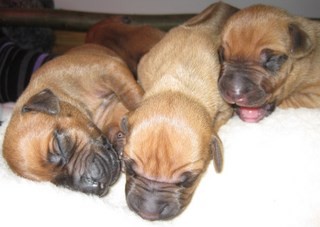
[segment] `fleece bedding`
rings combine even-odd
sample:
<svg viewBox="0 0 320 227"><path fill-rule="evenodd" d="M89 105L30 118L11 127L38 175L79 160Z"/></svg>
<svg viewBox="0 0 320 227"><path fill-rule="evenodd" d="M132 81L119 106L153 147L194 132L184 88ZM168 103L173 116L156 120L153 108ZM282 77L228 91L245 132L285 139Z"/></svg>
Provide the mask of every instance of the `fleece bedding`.
<svg viewBox="0 0 320 227"><path fill-rule="evenodd" d="M320 227L320 109L302 109L277 110L270 116L258 123L244 123L235 115L231 120L219 130L219 135L224 145L224 168L221 174L214 173L213 163L209 166L196 191L190 204L184 212L173 220L165 221L145 221L128 209L125 199L125 179L124 174L111 189L108 195L102 198L68 190L46 182L35 182L21 178L11 172L1 154L0 157L0 220L1 226L110 226L207 226L228 227L235 226L258 227ZM1 105L0 118L3 122L0 128L0 144L2 150L2 142L6 127L10 118L13 104Z"/></svg>

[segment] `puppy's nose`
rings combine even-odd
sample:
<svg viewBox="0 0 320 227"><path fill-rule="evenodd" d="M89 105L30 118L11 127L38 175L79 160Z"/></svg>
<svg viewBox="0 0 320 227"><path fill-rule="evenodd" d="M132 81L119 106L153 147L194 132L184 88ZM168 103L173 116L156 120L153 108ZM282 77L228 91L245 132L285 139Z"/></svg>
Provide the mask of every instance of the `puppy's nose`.
<svg viewBox="0 0 320 227"><path fill-rule="evenodd" d="M129 207L144 219L152 221L157 220L163 220L172 218L178 214L179 210L178 206L174 202L166 201L159 201L158 199L150 198L146 199L138 196L132 196L129 198L127 198L127 200Z"/></svg>
<svg viewBox="0 0 320 227"><path fill-rule="evenodd" d="M152 209L148 210L141 210L139 211L139 215L143 218L149 220L153 220L166 219L170 217L170 212L166 211L171 208L170 207L169 204L164 203L157 206Z"/></svg>
<svg viewBox="0 0 320 227"><path fill-rule="evenodd" d="M245 104L246 102L246 100L245 95L242 94L236 91L232 90L229 90L225 92L226 96L227 96L230 103L233 104L239 104L237 105Z"/></svg>
<svg viewBox="0 0 320 227"><path fill-rule="evenodd" d="M247 96L255 90L257 89L257 85L252 81L245 76L243 76L243 73L230 73L232 74L224 75L219 81L219 88L222 94L227 101L231 103L243 104L247 102Z"/></svg>
<svg viewBox="0 0 320 227"><path fill-rule="evenodd" d="M106 195L110 186L119 178L120 170L120 162L116 153L114 150L105 151L105 147L101 147L102 151L99 152L95 149L96 153L92 152L89 156L84 156L81 160L86 162L79 162L78 167L80 170L81 166L84 170L83 173L80 177L75 179L75 184L79 189L79 190L89 194L95 194L101 196L101 197Z"/></svg>

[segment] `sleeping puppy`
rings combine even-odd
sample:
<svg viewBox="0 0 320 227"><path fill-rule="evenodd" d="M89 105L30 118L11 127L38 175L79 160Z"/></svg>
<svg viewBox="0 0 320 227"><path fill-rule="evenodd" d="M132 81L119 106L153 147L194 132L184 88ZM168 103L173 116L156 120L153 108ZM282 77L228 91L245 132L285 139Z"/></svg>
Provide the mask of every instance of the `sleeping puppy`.
<svg viewBox="0 0 320 227"><path fill-rule="evenodd" d="M148 52L160 39L164 36L165 32L151 26L147 25L129 25L131 21L130 17L119 16L115 16L103 20L91 27L87 33L85 41L87 43L94 43L106 46L116 52L127 64L129 68L133 73L136 77L137 70L137 66L142 56Z"/></svg>
<svg viewBox="0 0 320 227"><path fill-rule="evenodd" d="M123 159L126 171L126 198L129 208L146 220L159 220L170 219L180 214L189 203L196 188L212 157L218 173L222 170L223 160L223 149L219 138L216 133L220 126L226 122L232 114L232 110L228 104L223 101L218 92L217 84L219 65L217 50L219 45L219 33L224 21L237 10L223 3L217 3L210 6L202 12L185 23L173 29L141 59L138 69L139 78L146 92L140 105L122 121L122 130L126 132L127 138L124 150Z"/></svg>
<svg viewBox="0 0 320 227"><path fill-rule="evenodd" d="M111 23L110 28L105 26L100 30L94 26L89 31L87 35L92 38L86 42L98 43L102 40L105 47L94 44L87 44L73 49L64 55L53 60L46 64L33 75L29 85L17 103L5 135L3 149L4 156L12 170L19 175L32 180L41 181L48 181L71 188L71 189L102 196L108 192L108 188L118 179L120 171L120 163L117 154L122 152L124 139L123 133L119 130L122 116L130 110L133 110L141 99L144 91L136 82L125 61L131 64L137 64L140 59L135 56L142 54L162 37L157 35L151 36L152 31L159 35L159 30L150 27L148 35L144 33L145 29L136 28L133 39L127 34L132 32L131 25L126 24L126 18L120 16L107 19ZM116 43L117 39L121 40L126 39L131 45L120 42ZM123 60L121 56L125 53L133 54ZM102 35L108 31L108 38ZM144 46L138 42L146 42ZM109 37L113 42L108 42ZM121 33L117 33L120 28Z"/></svg>
<svg viewBox="0 0 320 227"><path fill-rule="evenodd" d="M272 113L276 106L284 108L295 108L302 107L313 108L320 107L320 23L300 17L290 15L283 10L271 6L259 5L255 5L242 10L235 14L229 19L224 28L222 34L222 42L220 50L220 57L222 65L219 81L219 89L223 98L229 103L233 105L237 113L242 120L248 122L257 122Z"/></svg>
<svg viewBox="0 0 320 227"><path fill-rule="evenodd" d="M118 179L121 168L117 153L111 143L110 130L117 125L120 117L129 110L133 110L142 97L143 91L137 83L127 66L117 54L105 47L93 44L87 44L71 50L65 54L50 61L44 65L34 73L28 86L16 103L13 113L5 134L3 146L3 154L12 170L20 176L37 181L50 181L58 185L62 185L71 189L102 196L106 194L109 187Z"/></svg>

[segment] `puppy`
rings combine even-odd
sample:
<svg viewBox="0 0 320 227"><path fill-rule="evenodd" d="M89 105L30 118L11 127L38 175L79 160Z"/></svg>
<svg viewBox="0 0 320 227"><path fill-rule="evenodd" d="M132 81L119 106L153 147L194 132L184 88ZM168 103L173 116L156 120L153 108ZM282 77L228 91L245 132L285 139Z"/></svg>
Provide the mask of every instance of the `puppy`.
<svg viewBox="0 0 320 227"><path fill-rule="evenodd" d="M223 98L229 103L233 105L237 113L242 120L248 122L257 122L272 113L276 106L284 108L295 108L302 107L311 108L320 107L320 23L296 16L289 15L286 11L270 6L260 5L256 5L244 9L235 14L229 19L224 28L222 34L222 42L220 50L220 57L222 65L219 81L219 89Z"/></svg>
<svg viewBox="0 0 320 227"><path fill-rule="evenodd" d="M217 51L219 44L219 33L224 21L237 10L223 3L217 3L210 6L202 12L185 23L173 29L143 57L138 67L139 80L146 92L140 105L126 117L122 120L122 128L127 137L123 158L126 171L126 198L129 208L146 220L159 220L170 219L180 214L189 203L196 188L211 159L213 158L217 172L222 171L223 159L222 143L216 133L219 127L227 121L233 113L229 105L222 100L217 89L217 82L219 70L219 64Z"/></svg>
<svg viewBox="0 0 320 227"><path fill-rule="evenodd" d="M28 86L16 103L13 113L5 134L3 148L3 154L12 170L20 176L37 181L50 181L58 185L62 185L82 192L104 196L107 192L109 187L118 179L121 168L118 154L110 142L116 137L120 141L123 135L117 131L121 116L129 110L133 110L142 97L143 91L136 81L125 63L116 53L105 47L93 44L86 44L75 48L63 55L48 62L35 72Z"/></svg>
<svg viewBox="0 0 320 227"><path fill-rule="evenodd" d="M137 66L142 56L144 55L164 36L165 32L151 26L147 25L129 25L131 22L131 18L122 16L114 16L101 21L91 27L87 33L85 41L87 43L94 43L106 46L116 52L127 64L129 68L133 73L136 77L137 70Z"/></svg>

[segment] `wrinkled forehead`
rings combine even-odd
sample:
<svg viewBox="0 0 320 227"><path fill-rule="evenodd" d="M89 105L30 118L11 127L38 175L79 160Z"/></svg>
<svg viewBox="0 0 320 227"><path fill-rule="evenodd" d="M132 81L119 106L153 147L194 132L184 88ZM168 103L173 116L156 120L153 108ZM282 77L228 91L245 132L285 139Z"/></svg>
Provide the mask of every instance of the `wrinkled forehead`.
<svg viewBox="0 0 320 227"><path fill-rule="evenodd" d="M183 121L178 119L168 118L162 116L158 116L147 120L145 120L132 128L125 150L125 156L135 161L135 169L139 174L151 179L169 182L184 172L196 169L202 169L204 164L203 161L206 154L203 152L203 148L200 136L197 132Z"/></svg>
<svg viewBox="0 0 320 227"><path fill-rule="evenodd" d="M227 24L222 34L222 45L224 49L226 57L231 58L237 56L243 58L251 58L249 57L257 58L263 49L269 49L281 52L285 52L288 50L290 43L289 36L288 23L285 21L280 21L273 18L256 18L244 17L238 19L241 21L234 20Z"/></svg>

